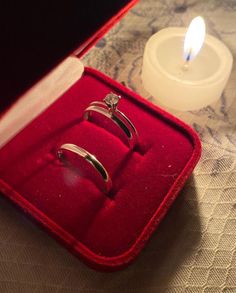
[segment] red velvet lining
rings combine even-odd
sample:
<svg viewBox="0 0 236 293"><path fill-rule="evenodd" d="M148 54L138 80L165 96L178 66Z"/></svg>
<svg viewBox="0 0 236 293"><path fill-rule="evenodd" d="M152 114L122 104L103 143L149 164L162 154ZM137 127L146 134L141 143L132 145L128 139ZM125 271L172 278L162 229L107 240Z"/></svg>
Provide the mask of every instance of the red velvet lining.
<svg viewBox="0 0 236 293"><path fill-rule="evenodd" d="M67 92L4 147L0 151L0 189L14 201L41 222L75 252L87 260L90 265L99 268L119 268L124 266L136 256L160 221L175 198L200 157L201 147L198 137L193 130L172 116L164 112L116 82L95 70L86 68L83 77L70 88ZM129 117L136 127L139 133L140 148L134 152L130 152L124 142L99 124L82 120L83 111L89 103L95 100L101 100L110 91L120 94L123 98L120 102L120 109ZM114 184L113 199L108 198L88 177L79 176L60 164L55 157L55 150L63 143L73 143L86 148L89 152L94 153L107 169L111 175Z"/></svg>

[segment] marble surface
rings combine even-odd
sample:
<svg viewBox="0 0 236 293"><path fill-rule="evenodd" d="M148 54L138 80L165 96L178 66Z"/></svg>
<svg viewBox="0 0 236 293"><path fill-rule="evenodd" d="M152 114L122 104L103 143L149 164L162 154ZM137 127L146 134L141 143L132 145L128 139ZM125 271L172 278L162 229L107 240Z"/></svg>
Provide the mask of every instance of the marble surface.
<svg viewBox="0 0 236 293"><path fill-rule="evenodd" d="M172 112L194 128L200 135L203 146L202 158L177 200L149 243L135 263L123 271L110 274L96 272L88 268L70 254L20 213L5 198L0 198L0 292L25 292L36 293L58 292L62 293L87 292L160 292L213 293L224 292L231 293L236 292L236 99L236 67L234 66L230 79L220 100L214 104L198 111L186 112ZM98 43L83 59L84 64L98 69L154 102L151 96L143 89L140 78L143 51L146 42L151 35L162 28L170 26L187 26L193 17L201 15L205 18L208 32L222 40L230 49L234 57L236 53L236 1L232 0L188 0L141 0L139 4Z"/></svg>

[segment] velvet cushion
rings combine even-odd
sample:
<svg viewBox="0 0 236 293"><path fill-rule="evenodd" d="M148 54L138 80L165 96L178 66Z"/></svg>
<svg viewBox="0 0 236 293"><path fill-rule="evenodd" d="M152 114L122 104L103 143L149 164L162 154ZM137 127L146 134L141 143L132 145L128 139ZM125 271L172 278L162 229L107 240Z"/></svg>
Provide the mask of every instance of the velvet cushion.
<svg viewBox="0 0 236 293"><path fill-rule="evenodd" d="M163 111L111 79L95 70L86 68L83 77L77 82L51 106L31 123L3 148L0 151L0 190L13 200L46 227L75 253L95 268L112 270L124 267L135 258L174 200L199 159L201 150L200 142L195 132L182 122ZM113 92L122 96L119 107L131 120L138 130L140 146L132 152L125 142L125 137L120 137L119 127L113 127L112 122L97 116L98 121L86 121L82 120L83 112L90 102L103 99L108 92ZM64 143L73 143L86 149L97 156L109 172L113 181L112 199L103 193L97 184L92 181L97 177L93 173L89 176L91 168L89 164L82 164L83 168L78 168L78 173L60 163L55 154L58 147Z"/></svg>

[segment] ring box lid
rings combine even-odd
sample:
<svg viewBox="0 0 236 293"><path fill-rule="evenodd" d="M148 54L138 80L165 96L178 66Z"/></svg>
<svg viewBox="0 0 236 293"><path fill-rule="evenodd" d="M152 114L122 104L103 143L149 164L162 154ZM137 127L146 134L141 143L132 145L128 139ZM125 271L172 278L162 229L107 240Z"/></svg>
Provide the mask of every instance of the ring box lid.
<svg viewBox="0 0 236 293"><path fill-rule="evenodd" d="M110 1L92 0L80 1L72 0L65 2L49 1L30 2L32 3L22 1L12 4L8 2L1 9L0 15L1 29L1 45L0 49L1 69L0 86L1 90L0 109L0 117L18 100L20 96L35 84L58 64L72 53L80 57L103 36L105 32L109 30L138 0L118 0Z"/></svg>

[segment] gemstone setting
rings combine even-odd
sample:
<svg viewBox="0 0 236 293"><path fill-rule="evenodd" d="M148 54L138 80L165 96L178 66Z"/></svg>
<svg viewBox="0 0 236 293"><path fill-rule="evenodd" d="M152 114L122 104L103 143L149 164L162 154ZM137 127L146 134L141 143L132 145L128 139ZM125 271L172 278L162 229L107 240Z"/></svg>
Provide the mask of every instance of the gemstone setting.
<svg viewBox="0 0 236 293"><path fill-rule="evenodd" d="M115 111L118 105L119 101L121 97L113 93L108 93L110 94L107 94L103 101L104 101L108 108L113 110L114 111Z"/></svg>

